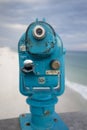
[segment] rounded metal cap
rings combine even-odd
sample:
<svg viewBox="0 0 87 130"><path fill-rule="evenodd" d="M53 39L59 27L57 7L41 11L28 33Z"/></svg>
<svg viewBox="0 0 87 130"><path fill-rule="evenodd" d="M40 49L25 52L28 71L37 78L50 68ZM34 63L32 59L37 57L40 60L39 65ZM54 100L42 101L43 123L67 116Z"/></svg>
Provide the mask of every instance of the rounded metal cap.
<svg viewBox="0 0 87 130"><path fill-rule="evenodd" d="M59 69L60 65L60 62L56 60L53 60L51 63L51 67L54 69Z"/></svg>
<svg viewBox="0 0 87 130"><path fill-rule="evenodd" d="M24 65L31 64L34 62L31 60L25 60L24 63Z"/></svg>

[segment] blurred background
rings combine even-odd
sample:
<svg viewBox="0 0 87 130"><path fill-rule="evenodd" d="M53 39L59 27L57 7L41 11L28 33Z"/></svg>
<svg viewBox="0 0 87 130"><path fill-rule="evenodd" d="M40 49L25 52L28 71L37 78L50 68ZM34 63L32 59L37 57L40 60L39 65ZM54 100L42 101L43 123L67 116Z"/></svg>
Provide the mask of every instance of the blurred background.
<svg viewBox="0 0 87 130"><path fill-rule="evenodd" d="M56 106L56 111L60 113L61 112L83 111L87 111L87 0L75 0L77 1L69 0L16 0L0 0L0 119L15 117L19 116L19 114L24 113L29 111L28 105L25 102L26 97L22 96L19 92L19 85L18 68L19 70L18 63L18 51L17 53L18 42L21 36L26 30L29 24L34 21L37 17L41 21L44 17L48 23L53 26L53 27L59 36L60 36L67 51L66 54L66 90L64 94L64 95L59 98L59 102Z"/></svg>

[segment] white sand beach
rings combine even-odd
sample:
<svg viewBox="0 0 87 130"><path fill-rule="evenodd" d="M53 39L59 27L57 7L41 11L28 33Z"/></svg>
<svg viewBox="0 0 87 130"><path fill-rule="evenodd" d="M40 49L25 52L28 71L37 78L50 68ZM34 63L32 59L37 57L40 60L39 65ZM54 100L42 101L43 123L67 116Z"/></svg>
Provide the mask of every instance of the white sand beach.
<svg viewBox="0 0 87 130"><path fill-rule="evenodd" d="M0 48L0 119L4 119L8 118L17 117L19 116L19 114L28 112L29 110L28 106L25 101L26 99L26 97L22 96L19 91L19 87L18 68L19 70L18 63L18 56L17 52L14 52L8 48ZM77 93L71 89L66 86L66 89L64 94L60 97L59 96L59 101L56 106L56 110L58 113L67 112L85 111L87 111L87 100L86 100Z"/></svg>

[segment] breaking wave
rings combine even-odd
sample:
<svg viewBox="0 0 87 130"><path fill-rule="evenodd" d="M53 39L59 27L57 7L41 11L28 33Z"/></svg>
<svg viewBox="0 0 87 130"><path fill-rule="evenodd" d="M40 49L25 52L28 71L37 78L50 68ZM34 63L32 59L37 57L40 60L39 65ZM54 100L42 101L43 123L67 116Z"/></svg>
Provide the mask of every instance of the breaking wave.
<svg viewBox="0 0 87 130"><path fill-rule="evenodd" d="M87 86L82 85L74 82L68 81L66 78L66 83L65 81L66 86L72 89L80 94L83 98L87 100Z"/></svg>

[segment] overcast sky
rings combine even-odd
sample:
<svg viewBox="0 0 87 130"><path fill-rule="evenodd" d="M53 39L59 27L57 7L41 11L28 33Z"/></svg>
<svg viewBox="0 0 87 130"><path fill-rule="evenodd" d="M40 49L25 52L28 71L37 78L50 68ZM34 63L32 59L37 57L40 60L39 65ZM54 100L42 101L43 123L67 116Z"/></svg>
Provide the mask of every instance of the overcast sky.
<svg viewBox="0 0 87 130"><path fill-rule="evenodd" d="M0 0L0 46L8 47L12 49L17 49L17 47L18 41L21 36L26 30L27 26L37 18L39 18L39 20L42 20L43 17L45 17L47 22L52 25L58 34L59 34L63 41L64 45L64 47L68 50L86 50L87 52L87 0Z"/></svg>

